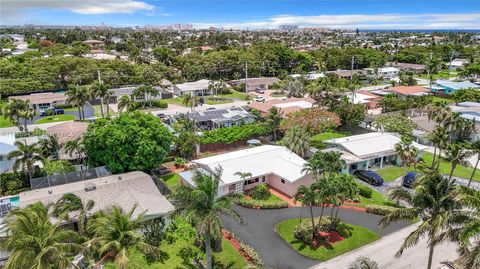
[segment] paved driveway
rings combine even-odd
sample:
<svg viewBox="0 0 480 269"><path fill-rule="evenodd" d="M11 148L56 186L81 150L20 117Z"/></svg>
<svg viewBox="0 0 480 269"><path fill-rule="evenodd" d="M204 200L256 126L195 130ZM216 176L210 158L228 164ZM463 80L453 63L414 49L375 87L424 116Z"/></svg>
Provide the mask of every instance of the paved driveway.
<svg viewBox="0 0 480 269"><path fill-rule="evenodd" d="M233 232L242 240L257 250L261 256L264 262L265 268L300 269L307 268L320 263L319 261L307 258L299 254L293 249L274 231L275 225L284 220L294 218L304 218L309 217L309 209L301 207L270 210L258 210L245 208L236 206L235 208L240 215L246 220L246 224L240 224L228 217L222 217L225 228ZM383 230L378 228L378 223L382 216L341 209L338 216L345 222L365 227L377 232L379 235L384 236L407 226L411 224L407 222L401 222L394 224ZM315 216L319 215L321 209L315 208ZM330 210L327 209L325 214L330 214Z"/></svg>

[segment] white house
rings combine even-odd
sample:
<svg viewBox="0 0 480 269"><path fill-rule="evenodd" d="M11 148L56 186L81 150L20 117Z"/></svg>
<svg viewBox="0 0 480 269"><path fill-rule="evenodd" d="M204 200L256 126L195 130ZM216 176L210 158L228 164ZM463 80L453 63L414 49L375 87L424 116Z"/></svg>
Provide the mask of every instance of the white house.
<svg viewBox="0 0 480 269"><path fill-rule="evenodd" d="M373 167L383 168L383 165L388 164L392 164L399 165L400 161L395 151L395 145L401 141L400 137L390 133L373 132L364 134L332 139L324 141L328 148L323 151L336 151L342 154L342 158L347 164L343 171L344 172L352 172L359 169L363 170L367 170ZM423 150L428 147L414 142L413 143L414 146L419 149L419 153L418 158L420 158Z"/></svg>
<svg viewBox="0 0 480 269"><path fill-rule="evenodd" d="M449 69L452 70L456 70L461 67L469 63L470 62L466 59L463 59L457 58L453 60L452 60L449 66Z"/></svg>
<svg viewBox="0 0 480 269"><path fill-rule="evenodd" d="M253 189L257 184L265 183L289 196L293 196L300 185L308 185L312 184L314 179L311 174L307 174L302 171L303 165L307 162L284 146L264 145L196 160L192 161L200 170L209 173L213 173L217 167L222 169L221 181L219 186L218 193L221 196L231 193L242 193L246 190ZM192 171L184 171L179 174L182 180L182 183L195 188ZM234 174L238 172L248 172L253 175L247 179L243 179L238 175Z"/></svg>
<svg viewBox="0 0 480 269"><path fill-rule="evenodd" d="M180 84L173 85L173 93L177 96L181 96L186 93L190 93L194 96L200 96L209 95L213 94L213 90L209 89L209 84L210 86L211 81L206 79L202 79L194 82L188 82Z"/></svg>
<svg viewBox="0 0 480 269"><path fill-rule="evenodd" d="M381 68L378 68L377 73L377 77L381 77L385 79L392 79L399 76L400 72L400 71L398 68L394 67L385 67Z"/></svg>

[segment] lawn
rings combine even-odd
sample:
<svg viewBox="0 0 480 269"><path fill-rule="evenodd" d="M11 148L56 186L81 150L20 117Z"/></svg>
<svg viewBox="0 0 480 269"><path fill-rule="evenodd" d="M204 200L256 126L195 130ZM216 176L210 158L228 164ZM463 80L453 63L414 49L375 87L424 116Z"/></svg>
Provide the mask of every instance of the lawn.
<svg viewBox="0 0 480 269"><path fill-rule="evenodd" d="M454 171L453 176L462 178L469 179L473 171L473 167L457 166L455 170ZM441 174L449 174L450 172L451 166L450 162L446 161L442 158L440 162L439 170ZM422 159L430 166L433 160L433 155L432 153L424 152L422 156ZM476 173L473 179L473 180L478 181L480 181L480 173Z"/></svg>
<svg viewBox="0 0 480 269"><path fill-rule="evenodd" d="M334 132L325 132L313 136L311 137L310 138L311 141L323 141L336 138L342 138L348 135L349 134L344 133Z"/></svg>
<svg viewBox="0 0 480 269"><path fill-rule="evenodd" d="M333 249L328 249L324 247L320 247L317 249L313 249L294 238L294 232L295 228L302 219L296 218L294 219L290 219L283 221L276 225L276 232L300 254L307 257L318 260L325 261L342 254L353 250L370 243L380 238L376 233L366 228L350 224L346 224L352 228L352 236L332 245ZM310 221L307 218L302 221Z"/></svg>
<svg viewBox="0 0 480 269"><path fill-rule="evenodd" d="M227 98L231 98L240 100L245 101L251 100L253 98L252 95L251 95L241 92L233 90L231 90L231 93L227 94L218 94L221 96Z"/></svg>
<svg viewBox="0 0 480 269"><path fill-rule="evenodd" d="M382 169L377 170L373 170L377 173L383 178L385 182L391 182L404 175L404 168L403 168L399 166L390 166ZM408 169L407 167L407 171L414 171L413 167L409 167Z"/></svg>
<svg viewBox="0 0 480 269"><path fill-rule="evenodd" d="M444 102L449 103L449 104L454 102L453 100L445 98L434 96L433 97L433 102Z"/></svg>
<svg viewBox="0 0 480 269"><path fill-rule="evenodd" d="M217 100L213 100L213 98L210 98L206 99L205 103L209 105L224 104L228 103L232 103L233 101L230 99L222 99L224 98Z"/></svg>
<svg viewBox="0 0 480 269"><path fill-rule="evenodd" d="M33 122L36 124L51 123L55 122L59 122L73 120L76 118L74 115L64 114L60 114L62 115L58 115L43 117Z"/></svg>
<svg viewBox="0 0 480 269"><path fill-rule="evenodd" d="M372 189L372 194L371 198L367 198L359 195L360 200L360 204L354 204L357 206L361 207L365 207L369 205L373 205L390 206L395 206L394 202L388 199L381 193L377 191Z"/></svg>
<svg viewBox="0 0 480 269"><path fill-rule="evenodd" d="M270 202L282 202L283 200L278 197L277 196L272 194L273 195L270 195L268 199L265 201Z"/></svg>
<svg viewBox="0 0 480 269"><path fill-rule="evenodd" d="M194 268L193 264L184 264L180 254L181 246L174 243L170 244L161 244L160 249L167 254L167 258L164 263L158 262L154 262L148 263L143 254L135 250L131 251L130 262L126 268L130 269L139 268L159 269L182 268ZM219 253L214 253L214 259L223 265L221 266L213 266L217 269L240 269L245 267L248 265L244 257L239 254L227 240L223 239L222 244L223 250ZM106 264L105 269L113 269L118 268L111 262Z"/></svg>
<svg viewBox="0 0 480 269"><path fill-rule="evenodd" d="M2 128L14 126L12 122L8 119L2 116L4 114L0 115L0 128ZM3 111L3 108L7 105L7 101L2 101L4 100L0 101L0 111Z"/></svg>
<svg viewBox="0 0 480 269"><path fill-rule="evenodd" d="M166 184L168 188L172 188L180 185L180 176L176 173L172 173L172 174L164 176L161 177Z"/></svg>
<svg viewBox="0 0 480 269"><path fill-rule="evenodd" d="M433 79L436 80L441 78L446 79L448 79L449 77L449 71L447 70L442 70L436 74L433 75ZM450 78L457 76L457 71L452 71L454 70L450 71ZM428 74L420 74L419 77L425 79L429 79L429 78Z"/></svg>

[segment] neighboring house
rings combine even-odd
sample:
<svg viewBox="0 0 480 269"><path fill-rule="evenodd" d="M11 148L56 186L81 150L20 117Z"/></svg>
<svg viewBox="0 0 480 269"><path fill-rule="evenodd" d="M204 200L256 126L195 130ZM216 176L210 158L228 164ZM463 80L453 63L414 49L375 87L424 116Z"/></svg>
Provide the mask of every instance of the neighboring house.
<svg viewBox="0 0 480 269"><path fill-rule="evenodd" d="M399 76L400 75L400 71L398 68L394 67L381 67L383 68L378 68L376 74L374 74L377 78L381 78L385 79L390 80ZM375 71L372 69L367 69L373 73Z"/></svg>
<svg viewBox="0 0 480 269"><path fill-rule="evenodd" d="M256 78L251 78L228 81L233 86L238 86L241 84L245 84L246 86L246 90L247 92L251 92L257 90L268 90L270 86L280 81L278 78L274 77L260 77Z"/></svg>
<svg viewBox="0 0 480 269"><path fill-rule="evenodd" d="M89 124L84 122L70 121L51 126L46 129L47 135L56 135L59 143L64 145L68 142L74 140L78 138L82 138L86 132ZM64 147L62 147L59 152L59 159L68 160L72 160L77 158L76 153L73 153L70 157L70 154L67 154Z"/></svg>
<svg viewBox="0 0 480 269"><path fill-rule="evenodd" d="M408 96L422 96L427 95L429 94L429 90L421 86L396 86L388 89L389 92L397 95L398 97L405 98Z"/></svg>
<svg viewBox="0 0 480 269"><path fill-rule="evenodd" d="M2 173L9 172L13 170L14 159L10 160L7 159L8 154L17 149L14 145L15 141L15 133L12 133L8 134L0 135L0 173Z"/></svg>
<svg viewBox="0 0 480 269"><path fill-rule="evenodd" d="M468 64L470 62L466 59L455 58L457 59L453 59L450 64L449 67L450 70L456 70L461 67Z"/></svg>
<svg viewBox="0 0 480 269"><path fill-rule="evenodd" d="M302 109L312 108L316 101L309 97L299 98L292 97L285 100L275 99L264 102L253 102L248 105L251 109L259 110L261 114L264 115L268 114L270 109L273 107L277 107L282 111L284 116L286 116L291 113L298 111Z"/></svg>
<svg viewBox="0 0 480 269"><path fill-rule="evenodd" d="M330 71L330 73L333 73L339 77L349 79L352 75L356 75L363 76L367 75L367 71L365 70L358 69L350 70L344 70L338 69L340 70Z"/></svg>
<svg viewBox="0 0 480 269"><path fill-rule="evenodd" d="M363 92L362 90L354 93L348 94L347 97L349 101L355 104L364 104L366 110L374 109L378 107L379 101L384 97L377 95L365 90Z"/></svg>
<svg viewBox="0 0 480 269"><path fill-rule="evenodd" d="M265 183L289 196L293 196L300 185L311 185L314 180L312 174L306 174L303 170L304 164L307 162L284 146L265 145L223 154L192 161L203 172L211 174L218 168L222 170L221 180L218 189L218 195L222 196L232 193L242 193L247 190L249 190L260 184ZM195 187L192 170L179 173L183 184L193 187ZM249 178L243 179L238 175L234 174L238 172L247 172L253 175Z"/></svg>
<svg viewBox="0 0 480 269"><path fill-rule="evenodd" d="M180 84L176 84L172 86L173 94L177 96L181 96L187 93L191 93L194 96L200 96L209 95L213 94L213 90L209 89L209 85L211 84L211 80L204 79L193 82L188 82Z"/></svg>
<svg viewBox="0 0 480 269"><path fill-rule="evenodd" d="M321 73L318 73L312 72L308 74L291 74L290 77L295 78L304 78L308 80L314 80L325 77L325 74Z"/></svg>
<svg viewBox="0 0 480 269"><path fill-rule="evenodd" d="M393 67L395 67L403 71L407 71L412 72L416 74L420 74L424 73L426 69L426 65L420 64L405 63L393 62L388 62L387 61L386 66Z"/></svg>
<svg viewBox="0 0 480 269"><path fill-rule="evenodd" d="M111 95L114 103L117 103L121 97L125 95L129 96L132 100L137 101L142 101L146 100L144 95L139 96L135 96L134 93L135 89L141 86L142 85L138 85L136 86L131 86L109 89L112 93ZM154 86L154 89L157 90L158 95L154 96L147 95L148 100L158 100L172 98L172 93L171 93L167 91L161 86Z"/></svg>
<svg viewBox="0 0 480 269"><path fill-rule="evenodd" d="M328 148L322 151L336 151L341 153L342 159L346 161L347 165L342 171L346 173L350 173L358 169L367 170L373 167L383 168L383 165L388 164L400 164L400 160L395 151L395 145L401 141L400 137L390 133L373 132L369 133L363 134L328 140L324 141ZM418 158L420 158L423 150L428 147L413 142L413 145L419 149L419 153Z"/></svg>
<svg viewBox="0 0 480 269"><path fill-rule="evenodd" d="M480 86L476 84L469 81L464 81L458 82L447 80L436 80L435 85L436 83L435 87L432 87L432 92L436 93L451 94L456 91L462 89L470 89L468 88L476 89L480 89Z"/></svg>
<svg viewBox="0 0 480 269"><path fill-rule="evenodd" d="M39 110L48 108L53 106L56 104L65 104L67 98L66 97L63 93L57 93L48 92L44 93L38 93L27 95L16 96L12 96L8 97L8 101L15 100L21 100L23 101L30 100L30 104L34 109Z"/></svg>
<svg viewBox="0 0 480 269"><path fill-rule="evenodd" d="M173 206L160 192L150 175L140 171L136 171L122 174L110 175L102 177L36 189L20 193L20 207L24 207L37 202L41 202L44 204L56 203L65 193L72 193L78 196L85 202L92 199L95 203L91 213L107 209L113 205L119 206L125 210L130 210L134 205L138 205L133 217L135 217L144 212L147 219L151 219L165 216L174 210Z"/></svg>
<svg viewBox="0 0 480 269"><path fill-rule="evenodd" d="M242 108L238 107L231 107L233 108L224 109L208 110L192 113L188 113L187 115L190 119L195 120L197 127L203 130L210 130L220 128L235 126L252 123L255 122L256 117L248 112Z"/></svg>

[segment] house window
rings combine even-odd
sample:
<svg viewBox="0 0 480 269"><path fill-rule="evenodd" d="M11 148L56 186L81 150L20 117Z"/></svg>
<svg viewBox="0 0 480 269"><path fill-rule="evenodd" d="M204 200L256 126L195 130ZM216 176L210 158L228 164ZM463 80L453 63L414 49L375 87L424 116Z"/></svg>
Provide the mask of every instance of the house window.
<svg viewBox="0 0 480 269"><path fill-rule="evenodd" d="M259 182L259 178L254 178L256 179L251 179L244 182L244 185L248 185L252 184L257 183Z"/></svg>
<svg viewBox="0 0 480 269"><path fill-rule="evenodd" d="M230 193L231 193L235 192L236 188L236 184L231 184L230 186L229 184L228 191Z"/></svg>
<svg viewBox="0 0 480 269"><path fill-rule="evenodd" d="M266 181L266 177L264 175L262 178L262 182L265 182Z"/></svg>
<svg viewBox="0 0 480 269"><path fill-rule="evenodd" d="M285 184L285 180L283 179L281 179L281 183L284 184Z"/></svg>

